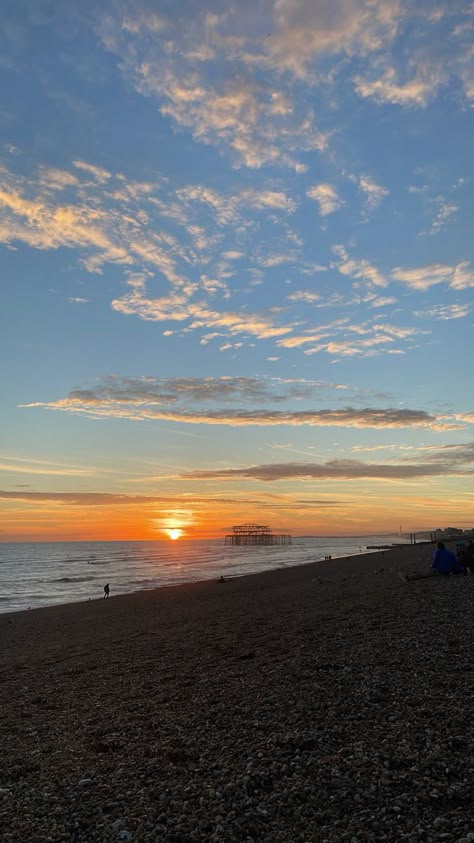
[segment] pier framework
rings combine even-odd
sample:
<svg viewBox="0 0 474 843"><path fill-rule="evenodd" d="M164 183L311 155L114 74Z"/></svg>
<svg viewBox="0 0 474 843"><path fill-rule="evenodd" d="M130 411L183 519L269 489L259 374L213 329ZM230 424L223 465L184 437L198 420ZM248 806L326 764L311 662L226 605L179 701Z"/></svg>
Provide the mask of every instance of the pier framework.
<svg viewBox="0 0 474 843"><path fill-rule="evenodd" d="M239 546L257 546L288 545L292 545L292 537L288 534L274 534L268 526L253 524L237 525L232 527L232 533L225 535L224 542L225 545Z"/></svg>

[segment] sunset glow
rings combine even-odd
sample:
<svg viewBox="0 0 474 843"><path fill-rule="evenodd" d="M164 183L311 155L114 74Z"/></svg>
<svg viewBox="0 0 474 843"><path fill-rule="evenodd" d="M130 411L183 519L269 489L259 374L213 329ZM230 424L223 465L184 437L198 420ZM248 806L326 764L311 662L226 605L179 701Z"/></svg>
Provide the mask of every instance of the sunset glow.
<svg viewBox="0 0 474 843"><path fill-rule="evenodd" d="M221 537L236 523L261 523L291 534L348 535L474 525L474 414L472 380L474 258L472 160L474 130L471 3L381 0L333 2L274 0L255 5L208 0L193 4L128 0L81 5L26 0L3 9L2 78L2 142L0 146L0 269L2 277L2 451L0 455L0 541L125 539L150 540Z"/></svg>
<svg viewBox="0 0 474 843"><path fill-rule="evenodd" d="M183 535L182 530L178 529L170 529L166 531L170 539L174 541L178 539Z"/></svg>

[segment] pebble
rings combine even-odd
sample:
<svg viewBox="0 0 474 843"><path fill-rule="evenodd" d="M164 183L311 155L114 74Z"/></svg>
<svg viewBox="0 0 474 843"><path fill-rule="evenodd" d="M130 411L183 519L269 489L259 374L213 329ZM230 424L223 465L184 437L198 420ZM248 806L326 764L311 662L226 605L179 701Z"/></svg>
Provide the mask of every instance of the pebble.
<svg viewBox="0 0 474 843"><path fill-rule="evenodd" d="M9 764L0 769L0 812L3 842L72 843L157 843L309 843L370 843L386 841L474 843L470 800L473 772L469 748L474 726L460 701L470 698L471 671L468 617L473 616L474 578L401 590L394 577L373 576L347 576L347 582L316 589L247 591L242 598L226 596L223 609L213 602L177 604L167 615L166 602L135 620L136 637L100 627L100 651L84 646L74 654L74 674L64 662L44 659L28 666L28 681L5 669L0 687L0 737ZM453 631L463 629L465 646L453 656L452 647ZM31 696L62 701L55 707L30 707Z"/></svg>

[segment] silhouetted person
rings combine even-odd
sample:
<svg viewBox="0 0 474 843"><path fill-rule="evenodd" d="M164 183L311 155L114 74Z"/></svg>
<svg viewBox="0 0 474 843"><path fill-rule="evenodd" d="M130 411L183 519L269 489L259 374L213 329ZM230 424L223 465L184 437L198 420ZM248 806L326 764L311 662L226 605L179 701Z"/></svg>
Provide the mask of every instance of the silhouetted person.
<svg viewBox="0 0 474 843"><path fill-rule="evenodd" d="M110 592L110 587L108 583L105 585L104 586L104 599L107 598L109 598Z"/></svg>
<svg viewBox="0 0 474 843"><path fill-rule="evenodd" d="M460 561L464 568L466 573L472 573L474 566L474 544L471 538L466 546L460 548L460 552L458 554L459 561Z"/></svg>

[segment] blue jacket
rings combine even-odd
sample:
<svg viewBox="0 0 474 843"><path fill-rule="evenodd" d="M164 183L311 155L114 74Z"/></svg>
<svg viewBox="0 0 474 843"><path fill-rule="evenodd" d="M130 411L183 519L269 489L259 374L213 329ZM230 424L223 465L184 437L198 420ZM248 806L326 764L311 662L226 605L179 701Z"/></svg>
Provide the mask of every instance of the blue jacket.
<svg viewBox="0 0 474 843"><path fill-rule="evenodd" d="M454 554L450 551L446 549L440 549L438 548L435 553L431 567L440 573L445 574L452 572L460 572L464 573L464 568Z"/></svg>

